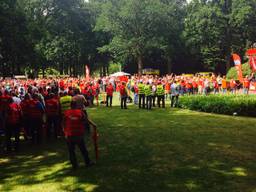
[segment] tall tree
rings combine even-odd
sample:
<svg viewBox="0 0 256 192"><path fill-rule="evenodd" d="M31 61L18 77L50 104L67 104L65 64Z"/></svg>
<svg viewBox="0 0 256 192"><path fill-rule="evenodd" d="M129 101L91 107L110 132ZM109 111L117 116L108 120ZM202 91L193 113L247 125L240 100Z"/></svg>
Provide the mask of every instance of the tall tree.
<svg viewBox="0 0 256 192"><path fill-rule="evenodd" d="M133 57L137 61L138 73L141 74L143 67L143 58L147 49L152 47L161 48L163 47L163 36L160 35L159 30L161 25L165 25L166 20L168 11L167 7L164 3L159 0L143 0L139 1L135 0L122 0L118 1L108 1L102 5L102 12L100 16L97 21L96 30L100 30L112 33L113 39L109 44L102 47L99 50L103 52L107 51L112 53L113 57L118 58L122 61L129 57Z"/></svg>

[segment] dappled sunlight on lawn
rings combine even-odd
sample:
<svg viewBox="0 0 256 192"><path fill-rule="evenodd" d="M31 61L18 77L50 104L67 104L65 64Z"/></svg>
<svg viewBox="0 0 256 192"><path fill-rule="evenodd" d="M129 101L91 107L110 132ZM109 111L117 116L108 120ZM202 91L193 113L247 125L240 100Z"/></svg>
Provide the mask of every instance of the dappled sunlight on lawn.
<svg viewBox="0 0 256 192"><path fill-rule="evenodd" d="M131 106L129 110L120 110L118 106L107 109L103 107L87 109L91 119L98 124L100 159L95 167L85 168L79 151L77 151L80 168L76 171L72 171L68 159L67 149L64 140L53 141L39 146L22 145L21 151L17 156L13 155L0 158L0 191L79 191L106 192L110 191L125 192L133 192L137 191L154 192L158 191L165 192L173 191L182 192L190 191L215 192L251 192L255 187L256 170L255 163L256 159L255 148L256 129L252 128L255 124L256 120L251 118L240 118L209 114L176 109L155 109L151 111L141 110ZM94 159L93 148L91 142L87 140L90 156Z"/></svg>

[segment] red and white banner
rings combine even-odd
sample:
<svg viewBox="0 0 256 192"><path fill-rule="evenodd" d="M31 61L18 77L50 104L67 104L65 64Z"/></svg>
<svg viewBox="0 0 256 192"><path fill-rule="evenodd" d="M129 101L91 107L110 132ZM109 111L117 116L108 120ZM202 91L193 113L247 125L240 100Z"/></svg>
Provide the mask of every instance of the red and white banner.
<svg viewBox="0 0 256 192"><path fill-rule="evenodd" d="M256 72L256 56L250 56L249 61L249 63L253 72Z"/></svg>
<svg viewBox="0 0 256 192"><path fill-rule="evenodd" d="M241 59L239 55L235 54L232 55L234 61L235 67L237 71L239 81L242 82L243 82L243 77L242 70Z"/></svg>
<svg viewBox="0 0 256 192"><path fill-rule="evenodd" d="M256 49L254 48L252 49L247 50L247 53L246 53L249 58L249 63L253 72L256 72Z"/></svg>
<svg viewBox="0 0 256 192"><path fill-rule="evenodd" d="M90 81L90 70L87 64L85 67L85 75L86 81Z"/></svg>

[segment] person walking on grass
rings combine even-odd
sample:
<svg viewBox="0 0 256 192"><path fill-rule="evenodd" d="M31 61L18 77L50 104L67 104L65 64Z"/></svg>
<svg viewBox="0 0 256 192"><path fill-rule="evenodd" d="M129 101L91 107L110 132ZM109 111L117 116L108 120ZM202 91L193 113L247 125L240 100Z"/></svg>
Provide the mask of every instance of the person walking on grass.
<svg viewBox="0 0 256 192"><path fill-rule="evenodd" d="M96 126L93 122L88 119L87 115L80 109L75 101L71 101L71 109L66 110L64 113L63 121L64 133L66 140L68 148L69 154L69 158L73 169L77 169L78 165L76 156L75 151L75 147L78 146L82 154L86 167L90 167L91 166L95 164L90 160L88 152L85 143L84 138L85 132L85 128L84 126L86 121L88 121L90 125L91 125L96 128Z"/></svg>

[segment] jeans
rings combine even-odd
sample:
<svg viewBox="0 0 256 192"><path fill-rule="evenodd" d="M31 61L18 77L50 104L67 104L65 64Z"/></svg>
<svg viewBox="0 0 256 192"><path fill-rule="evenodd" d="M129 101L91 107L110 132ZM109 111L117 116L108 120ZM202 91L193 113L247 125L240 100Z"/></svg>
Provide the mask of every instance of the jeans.
<svg viewBox="0 0 256 192"><path fill-rule="evenodd" d="M249 92L249 88L243 88L243 92L244 94L248 94Z"/></svg>
<svg viewBox="0 0 256 192"><path fill-rule="evenodd" d="M154 108L155 106L156 95L153 95L152 98L152 104Z"/></svg>
<svg viewBox="0 0 256 192"><path fill-rule="evenodd" d="M14 144L14 149L17 151L19 147L19 143L20 139L19 141L20 131L20 124L11 124L7 123L6 126L6 132L5 130L6 136L6 143L7 151L11 151L12 146L12 142L11 139L13 135L15 139Z"/></svg>
<svg viewBox="0 0 256 192"><path fill-rule="evenodd" d="M71 136L66 138L69 154L69 158L73 168L77 168L78 166L77 160L75 152L75 146L77 145L81 152L85 163L87 165L89 165L91 161L90 161L87 149L84 141L83 136Z"/></svg>
<svg viewBox="0 0 256 192"><path fill-rule="evenodd" d="M139 94L139 108L142 108L140 107L145 108L145 94Z"/></svg>
<svg viewBox="0 0 256 192"><path fill-rule="evenodd" d="M109 105L111 108L112 104L112 100L113 96L107 95L106 100L106 104L107 108Z"/></svg>
<svg viewBox="0 0 256 192"><path fill-rule="evenodd" d="M38 145L41 141L42 137L42 123L43 123L41 118L31 118L30 120L29 129L31 132L32 139L32 143L37 143Z"/></svg>
<svg viewBox="0 0 256 192"><path fill-rule="evenodd" d="M127 107L127 103L126 105L127 101L127 96L121 96L121 106L122 110L124 107L126 110Z"/></svg>
<svg viewBox="0 0 256 192"><path fill-rule="evenodd" d="M56 116L47 116L47 138L49 139L51 136L51 132L53 129L54 136L56 139L58 135L59 123L59 119L58 115L54 115Z"/></svg>
<svg viewBox="0 0 256 192"><path fill-rule="evenodd" d="M162 101L162 108L165 108L165 96L163 95L158 95L157 98L157 102L159 109L161 106L160 102L161 103Z"/></svg>
<svg viewBox="0 0 256 192"><path fill-rule="evenodd" d="M152 107L152 96L150 95L148 96L146 96L146 105L147 109L151 109Z"/></svg>
<svg viewBox="0 0 256 192"><path fill-rule="evenodd" d="M222 91L223 94L226 94L227 93L227 89L225 88L223 88Z"/></svg>
<svg viewBox="0 0 256 192"><path fill-rule="evenodd" d="M171 95L171 107L178 107L178 103L179 95Z"/></svg>
<svg viewBox="0 0 256 192"><path fill-rule="evenodd" d="M138 103L138 93L134 93L134 104L137 105Z"/></svg>

